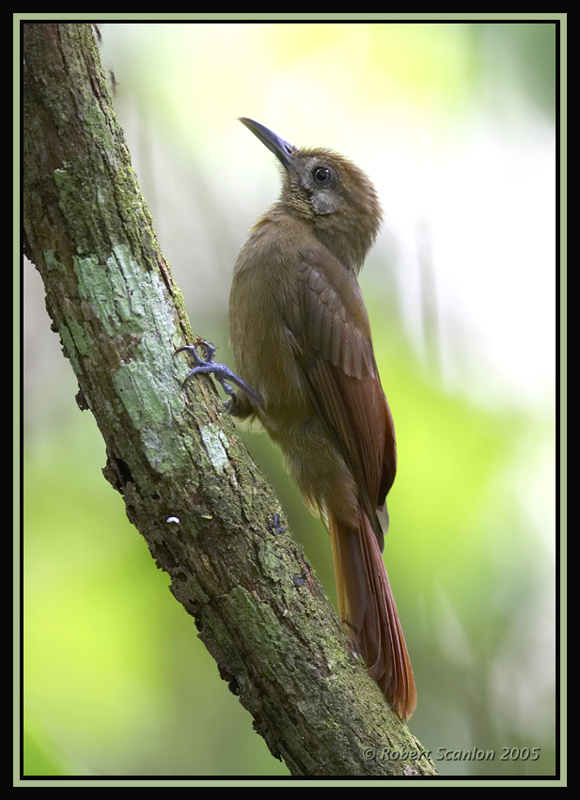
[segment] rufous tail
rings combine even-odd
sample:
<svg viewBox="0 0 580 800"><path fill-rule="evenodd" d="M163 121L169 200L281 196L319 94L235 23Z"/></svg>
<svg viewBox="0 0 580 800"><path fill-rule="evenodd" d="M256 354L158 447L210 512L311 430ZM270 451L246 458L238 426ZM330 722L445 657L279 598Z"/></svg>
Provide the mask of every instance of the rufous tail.
<svg viewBox="0 0 580 800"><path fill-rule="evenodd" d="M328 523L331 539L340 615L350 636L355 650L363 657L370 675L378 684L389 702L401 718L408 720L415 709L417 698L414 677L404 637L379 546L371 524L365 513L361 511L358 529L353 529L329 515Z"/></svg>

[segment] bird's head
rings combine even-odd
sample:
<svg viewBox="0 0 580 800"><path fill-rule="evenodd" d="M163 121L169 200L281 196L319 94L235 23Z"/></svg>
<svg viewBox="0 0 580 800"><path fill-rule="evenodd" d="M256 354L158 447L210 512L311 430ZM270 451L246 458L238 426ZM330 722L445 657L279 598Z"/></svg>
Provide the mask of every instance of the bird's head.
<svg viewBox="0 0 580 800"><path fill-rule="evenodd" d="M352 267L358 271L379 230L382 216L376 190L367 175L350 160L331 150L320 148L297 148L260 123L248 118L240 118L241 122L252 131L263 144L275 154L282 166L282 190L278 205L288 212L298 215L312 225L319 240L328 247L341 262Z"/></svg>

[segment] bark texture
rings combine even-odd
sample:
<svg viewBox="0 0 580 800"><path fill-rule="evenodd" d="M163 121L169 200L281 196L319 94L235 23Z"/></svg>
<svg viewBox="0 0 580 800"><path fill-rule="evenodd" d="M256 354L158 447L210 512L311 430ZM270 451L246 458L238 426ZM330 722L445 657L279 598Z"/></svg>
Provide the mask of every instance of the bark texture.
<svg viewBox="0 0 580 800"><path fill-rule="evenodd" d="M173 355L177 347L195 340L186 317L181 296L157 242L122 133L115 116L99 58L94 27L86 24L23 23L23 220L25 253L43 276L48 313L79 383L78 405L92 412L106 444L105 478L123 495L128 517L146 541L156 564L170 575L172 593L194 619L202 641L216 661L221 675L254 719L254 728L264 737L273 755L284 760L293 776L391 776L436 775L436 770L408 729L386 704L380 691L348 649L347 638L325 593L288 529L280 504L246 451L209 380L201 377L181 386L188 369L185 357Z"/></svg>

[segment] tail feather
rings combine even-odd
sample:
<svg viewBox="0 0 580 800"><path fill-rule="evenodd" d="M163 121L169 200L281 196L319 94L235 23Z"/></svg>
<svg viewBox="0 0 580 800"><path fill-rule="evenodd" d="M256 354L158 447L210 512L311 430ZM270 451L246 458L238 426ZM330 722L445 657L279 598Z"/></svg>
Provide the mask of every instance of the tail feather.
<svg viewBox="0 0 580 800"><path fill-rule="evenodd" d="M375 533L367 516L361 511L359 527L354 530L349 526L330 516L328 520L332 546L340 615L350 635L355 649L363 657L370 675L378 684L392 706L402 719L409 719L415 709L417 697L413 673L396 607Z"/></svg>

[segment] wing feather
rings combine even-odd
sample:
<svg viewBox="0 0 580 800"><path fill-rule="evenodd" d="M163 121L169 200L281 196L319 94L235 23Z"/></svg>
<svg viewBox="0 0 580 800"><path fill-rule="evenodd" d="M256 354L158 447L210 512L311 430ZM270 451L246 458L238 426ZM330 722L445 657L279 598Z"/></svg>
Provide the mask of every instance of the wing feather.
<svg viewBox="0 0 580 800"><path fill-rule="evenodd" d="M297 340L299 358L310 383L315 400L356 480L361 492L361 502L371 520L376 520L376 509L384 504L386 495L394 480L396 469L396 449L393 422L380 381L373 350L367 313L355 273L338 262L323 246L303 252L300 263L301 277L298 303L287 309L286 322ZM382 546L382 536L377 522L377 537Z"/></svg>

